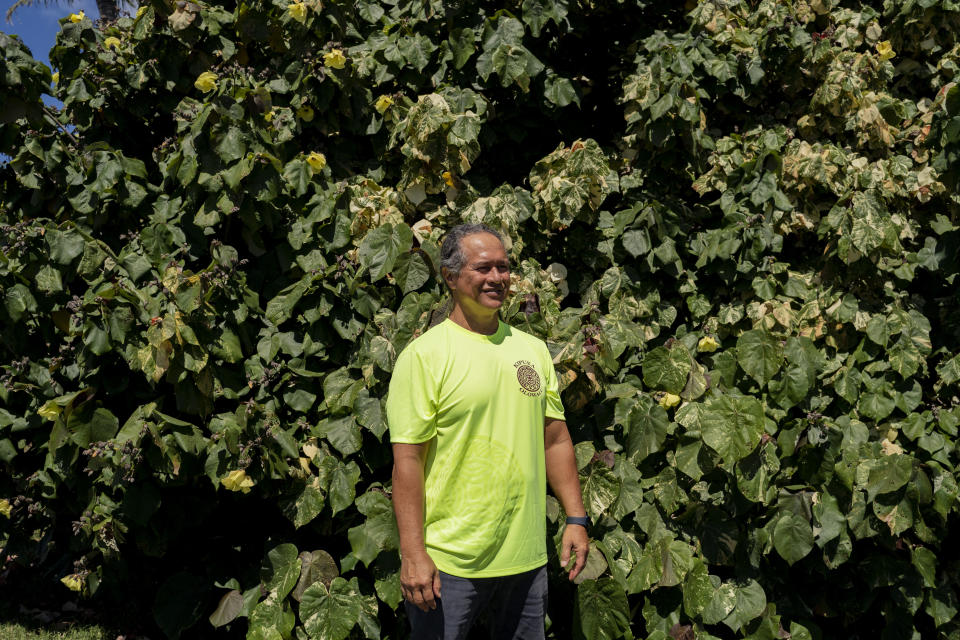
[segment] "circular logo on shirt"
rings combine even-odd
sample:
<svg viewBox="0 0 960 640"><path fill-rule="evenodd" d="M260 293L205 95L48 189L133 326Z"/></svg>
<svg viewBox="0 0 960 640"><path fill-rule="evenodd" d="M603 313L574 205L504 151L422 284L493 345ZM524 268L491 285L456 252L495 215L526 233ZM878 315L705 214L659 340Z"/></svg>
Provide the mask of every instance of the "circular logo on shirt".
<svg viewBox="0 0 960 640"><path fill-rule="evenodd" d="M517 378L523 392L527 395L535 396L540 394L541 388L541 382L540 377L533 365L527 361L521 360L513 364L517 369Z"/></svg>

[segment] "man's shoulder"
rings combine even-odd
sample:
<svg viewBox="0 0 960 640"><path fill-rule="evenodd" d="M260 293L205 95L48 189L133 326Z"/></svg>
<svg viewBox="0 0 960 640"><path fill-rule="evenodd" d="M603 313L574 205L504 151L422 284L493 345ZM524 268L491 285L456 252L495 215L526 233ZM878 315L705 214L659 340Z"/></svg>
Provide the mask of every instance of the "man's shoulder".
<svg viewBox="0 0 960 640"><path fill-rule="evenodd" d="M420 354L426 354L430 355L441 349L445 348L447 341L447 337L444 325L442 322L427 329L418 335L416 335L402 348L401 353Z"/></svg>
<svg viewBox="0 0 960 640"><path fill-rule="evenodd" d="M507 325L508 329L508 335L511 339L528 343L534 345L546 347L546 344L544 340L530 333L526 332L511 325Z"/></svg>

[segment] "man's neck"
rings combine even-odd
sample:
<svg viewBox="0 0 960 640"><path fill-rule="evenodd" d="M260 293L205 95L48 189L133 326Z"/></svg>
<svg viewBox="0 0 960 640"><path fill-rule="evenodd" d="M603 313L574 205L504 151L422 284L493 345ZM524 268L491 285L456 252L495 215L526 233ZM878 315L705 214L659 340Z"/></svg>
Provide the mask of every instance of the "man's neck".
<svg viewBox="0 0 960 640"><path fill-rule="evenodd" d="M488 335L493 335L499 328L499 319L497 310L492 310L491 314L473 314L465 312L463 308L458 304L454 304L454 307L449 316L450 320L472 332Z"/></svg>

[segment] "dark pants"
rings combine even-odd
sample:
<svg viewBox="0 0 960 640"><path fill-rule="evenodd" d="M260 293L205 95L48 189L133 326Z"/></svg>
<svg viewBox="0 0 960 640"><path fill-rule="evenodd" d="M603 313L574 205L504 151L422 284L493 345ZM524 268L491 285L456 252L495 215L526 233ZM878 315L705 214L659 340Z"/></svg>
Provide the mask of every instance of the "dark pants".
<svg viewBox="0 0 960 640"><path fill-rule="evenodd" d="M412 640L464 640L478 616L486 613L491 636L495 640L544 640L544 624L547 602L547 574L545 566L519 574L489 578L461 578L440 572L442 598L437 600L437 608L426 612L406 601L406 610L412 626Z"/></svg>

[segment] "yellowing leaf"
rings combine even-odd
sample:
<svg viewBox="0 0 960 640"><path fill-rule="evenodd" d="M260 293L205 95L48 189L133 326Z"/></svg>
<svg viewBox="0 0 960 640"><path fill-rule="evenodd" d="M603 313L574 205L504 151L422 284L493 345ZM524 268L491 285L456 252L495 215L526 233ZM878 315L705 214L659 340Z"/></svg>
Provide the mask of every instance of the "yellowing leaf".
<svg viewBox="0 0 960 640"><path fill-rule="evenodd" d="M55 85L59 83L59 72L55 72L52 76L52 83Z"/></svg>
<svg viewBox="0 0 960 640"><path fill-rule="evenodd" d="M221 479L222 486L228 490L241 492L245 494L250 492L255 483L252 479L247 476L244 470L233 470Z"/></svg>
<svg viewBox="0 0 960 640"><path fill-rule="evenodd" d="M886 438L881 441L881 448L884 454L888 456L890 455L903 454L904 452L903 448L899 445Z"/></svg>
<svg viewBox="0 0 960 640"><path fill-rule="evenodd" d="M12 507L8 499L4 498L5 499L0 499L0 514L9 519L13 508Z"/></svg>
<svg viewBox="0 0 960 640"><path fill-rule="evenodd" d="M193 84L198 89L206 93L216 89L217 85L216 82L218 78L217 74L207 71L200 74Z"/></svg>
<svg viewBox="0 0 960 640"><path fill-rule="evenodd" d="M336 69L343 69L346 62L346 58L341 49L334 49L324 55L324 64L329 67Z"/></svg>

